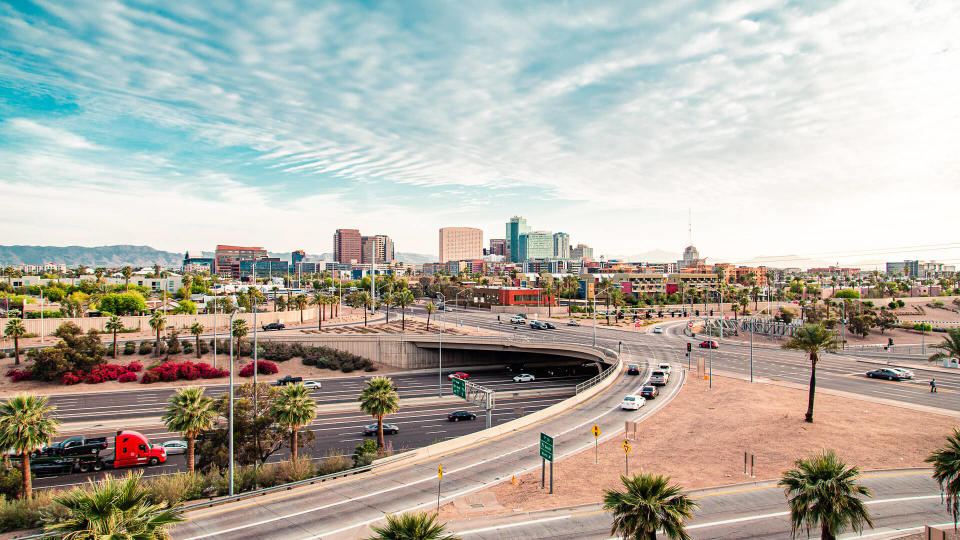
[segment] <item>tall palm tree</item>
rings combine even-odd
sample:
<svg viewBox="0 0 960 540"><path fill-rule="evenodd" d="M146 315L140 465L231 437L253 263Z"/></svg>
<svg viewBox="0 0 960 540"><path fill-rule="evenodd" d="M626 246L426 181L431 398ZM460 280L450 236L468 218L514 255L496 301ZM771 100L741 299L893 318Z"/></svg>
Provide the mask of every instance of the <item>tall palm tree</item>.
<svg viewBox="0 0 960 540"><path fill-rule="evenodd" d="M960 358L960 328L954 328L948 330L943 342L936 344L930 346L933 348L941 350L928 358L929 362L935 362L951 358Z"/></svg>
<svg viewBox="0 0 960 540"><path fill-rule="evenodd" d="M304 294L299 294L292 299L294 304L300 312L300 319L301 325L303 322L303 310L305 310L308 304L308 297Z"/></svg>
<svg viewBox="0 0 960 540"><path fill-rule="evenodd" d="M197 358L201 358L200 338L204 331L204 326L198 322L194 322L189 329L190 333L195 337L196 343L195 345Z"/></svg>
<svg viewBox="0 0 960 540"><path fill-rule="evenodd" d="M424 512L405 513L398 516L389 514L385 516L387 523L384 527L370 526L375 535L366 540L461 540L456 535L446 534L446 524L437 522L437 514Z"/></svg>
<svg viewBox="0 0 960 540"><path fill-rule="evenodd" d="M129 266L125 266L121 269L121 273L125 281L125 289L129 291L129 283L131 278L133 274L133 269Z"/></svg>
<svg viewBox="0 0 960 540"><path fill-rule="evenodd" d="M432 315L436 309L436 305L432 302L426 302L425 309L428 315L426 326L426 330L429 331L429 327L430 321Z"/></svg>
<svg viewBox="0 0 960 540"><path fill-rule="evenodd" d="M552 304L550 300L552 296L557 294L558 290L552 281L548 281L548 282L541 286L542 294L547 298L548 318L552 316L551 308Z"/></svg>
<svg viewBox="0 0 960 540"><path fill-rule="evenodd" d="M341 300L339 296L330 296L331 312L331 316L335 318L339 316L339 306ZM334 312L334 308L337 310Z"/></svg>
<svg viewBox="0 0 960 540"><path fill-rule="evenodd" d="M279 288L278 286L274 285L271 290L272 290L274 303L274 307L273 311L278 311L277 308L277 304Z"/></svg>
<svg viewBox="0 0 960 540"><path fill-rule="evenodd" d="M248 333L248 327L246 321L243 319L237 319L233 321L232 334L236 339L237 343L236 345L237 349L237 356L239 356L239 352L241 347L242 340Z"/></svg>
<svg viewBox="0 0 960 540"><path fill-rule="evenodd" d="M786 343L781 348L792 350L799 350L808 353L811 366L811 371L808 395L808 408L804 418L806 422L813 423L813 416L816 380L816 369L820 353L827 350L835 350L838 345L837 337L822 324L807 324L795 331L794 336Z"/></svg>
<svg viewBox="0 0 960 540"><path fill-rule="evenodd" d="M113 315L105 324L105 330L112 332L113 338L113 343L112 350L114 359L118 358L117 341L117 333L125 328L119 316Z"/></svg>
<svg viewBox="0 0 960 540"><path fill-rule="evenodd" d="M613 512L612 534L631 538L656 540L658 530L662 530L670 539L689 540L690 536L684 526L684 520L691 518L693 511L700 506L695 500L683 493L679 485L670 485L670 477L646 473L629 476L621 475L620 479L624 486L624 490L604 489L604 509Z"/></svg>
<svg viewBox="0 0 960 540"><path fill-rule="evenodd" d="M150 318L148 322L151 328L155 330L156 336L155 350L154 352L155 356L159 357L161 333L166 325L166 319L161 311L155 311Z"/></svg>
<svg viewBox="0 0 960 540"><path fill-rule="evenodd" d="M402 316L402 325L401 332L405 331L405 312L406 308L414 303L414 297L412 292L408 289L403 289L394 295L394 301L397 307L401 308Z"/></svg>
<svg viewBox="0 0 960 540"><path fill-rule="evenodd" d="M189 275L184 275L182 278L182 282L183 286L186 290L186 294L185 299L190 299L192 286L193 282L193 278Z"/></svg>
<svg viewBox="0 0 960 540"><path fill-rule="evenodd" d="M47 397L25 394L20 394L6 400L0 407L0 448L8 449L20 455L22 476L21 497L28 500L32 494L30 463L30 453L43 445L48 444L56 434L60 421L49 416L57 407L48 405Z"/></svg>
<svg viewBox="0 0 960 540"><path fill-rule="evenodd" d="M960 430L954 428L953 433L945 437L946 443L943 447L936 449L924 460L933 465L933 477L938 483L942 491L946 496L946 502L953 517L956 528L960 512Z"/></svg>
<svg viewBox="0 0 960 540"><path fill-rule="evenodd" d="M5 330L6 335L13 338L15 351L15 365L20 365L19 346L19 339L26 335L26 329L23 324L21 319L13 319L7 323Z"/></svg>
<svg viewBox="0 0 960 540"><path fill-rule="evenodd" d="M179 510L166 508L165 503L152 505L149 501L150 492L140 483L142 472L130 473L123 478L107 477L86 489L78 488L54 496L54 501L65 508L69 514L64 521L46 525L46 531L54 534L59 538L83 539L108 538L165 539L170 537L167 528L175 523L184 521Z"/></svg>
<svg viewBox="0 0 960 540"><path fill-rule="evenodd" d="M354 298L353 307L362 309L364 314L364 326L367 326L368 311L372 304L372 298L369 292L365 291L360 291L354 294Z"/></svg>
<svg viewBox="0 0 960 540"><path fill-rule="evenodd" d="M274 417L279 424L288 428L291 434L290 448L292 461L296 461L298 452L298 433L301 428L308 425L317 417L317 403L303 384L298 382L292 385L286 385L281 389L273 406Z"/></svg>
<svg viewBox="0 0 960 540"><path fill-rule="evenodd" d="M804 459L795 460L795 468L784 472L778 485L784 487L790 509L792 534L794 538L799 530L820 526L822 540L832 540L848 526L860 533L865 525L874 526L861 496L870 497L872 492L866 487L859 484L860 470L857 466L849 467L830 449Z"/></svg>
<svg viewBox="0 0 960 540"><path fill-rule="evenodd" d="M199 433L213 428L216 414L213 407L214 403L213 399L204 395L204 387L186 387L178 390L170 399L162 419L168 430L182 433L187 442L186 460L189 472L194 472L195 438Z"/></svg>
<svg viewBox="0 0 960 540"><path fill-rule="evenodd" d="M361 411L371 415L378 423L377 436L377 442L378 448L383 448L384 444L383 429L383 420L384 416L395 413L399 408L399 399L396 387L390 377L373 377L363 389L359 398Z"/></svg>
<svg viewBox="0 0 960 540"><path fill-rule="evenodd" d="M325 295L320 291L318 290L313 293L312 298L312 303L318 307L318 329L322 331L322 326L324 311L323 307L325 300Z"/></svg>

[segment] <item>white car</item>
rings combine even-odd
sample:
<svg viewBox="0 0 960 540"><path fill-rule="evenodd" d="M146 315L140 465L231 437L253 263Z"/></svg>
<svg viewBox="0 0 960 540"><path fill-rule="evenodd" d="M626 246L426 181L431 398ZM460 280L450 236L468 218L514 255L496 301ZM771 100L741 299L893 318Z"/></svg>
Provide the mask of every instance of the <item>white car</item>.
<svg viewBox="0 0 960 540"><path fill-rule="evenodd" d="M653 328L653 333L656 334L662 334L663 332L663 328L658 326Z"/></svg>
<svg viewBox="0 0 960 540"><path fill-rule="evenodd" d="M637 410L645 404L645 399L638 395L627 395L621 403L621 410Z"/></svg>
<svg viewBox="0 0 960 540"><path fill-rule="evenodd" d="M535 380L534 376L530 374L523 373L513 377L513 382L531 382Z"/></svg>
<svg viewBox="0 0 960 540"><path fill-rule="evenodd" d="M321 383L318 381L304 381L303 384L306 389L311 390L317 390L321 388Z"/></svg>
<svg viewBox="0 0 960 540"><path fill-rule="evenodd" d="M890 368L900 373L901 373L903 379L912 379L914 378L914 374L911 370L902 368Z"/></svg>
<svg viewBox="0 0 960 540"><path fill-rule="evenodd" d="M172 440L165 442L161 445L164 449L167 455L173 455L184 454L187 449L187 443L182 440Z"/></svg>
<svg viewBox="0 0 960 540"><path fill-rule="evenodd" d="M510 318L509 321L512 324L526 324L526 319L521 316L517 315Z"/></svg>
<svg viewBox="0 0 960 540"><path fill-rule="evenodd" d="M671 374L671 365L668 363L660 363L659 362L657 370L662 371L667 374Z"/></svg>
<svg viewBox="0 0 960 540"><path fill-rule="evenodd" d="M581 326L580 322L578 320L574 319L571 320L567 322L568 326Z"/></svg>

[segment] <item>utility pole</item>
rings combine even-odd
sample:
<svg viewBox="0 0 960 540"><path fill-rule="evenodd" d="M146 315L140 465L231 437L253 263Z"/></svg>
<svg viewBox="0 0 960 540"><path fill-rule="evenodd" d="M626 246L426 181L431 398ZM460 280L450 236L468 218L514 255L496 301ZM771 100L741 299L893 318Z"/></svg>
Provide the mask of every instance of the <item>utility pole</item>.
<svg viewBox="0 0 960 540"><path fill-rule="evenodd" d="M230 317L230 354L229 377L229 431L228 435L229 441L228 449L229 453L229 464L228 468L229 474L229 480L228 493L231 498L234 494L234 381L233 377L234 367L233 350L232 327L232 323L237 311L235 308Z"/></svg>

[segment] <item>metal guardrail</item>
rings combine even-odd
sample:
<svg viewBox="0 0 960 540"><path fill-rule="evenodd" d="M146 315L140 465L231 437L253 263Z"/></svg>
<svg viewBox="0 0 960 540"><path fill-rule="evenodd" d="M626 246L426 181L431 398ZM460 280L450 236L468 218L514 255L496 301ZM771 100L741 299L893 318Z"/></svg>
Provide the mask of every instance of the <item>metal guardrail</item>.
<svg viewBox="0 0 960 540"><path fill-rule="evenodd" d="M607 377L617 371L618 366L620 365L620 361L616 354L611 351L605 349L601 349L605 355L609 355L618 360L615 364L609 366L599 374L584 382L577 384L575 391L575 394L579 394L584 391L594 386L602 381Z"/></svg>

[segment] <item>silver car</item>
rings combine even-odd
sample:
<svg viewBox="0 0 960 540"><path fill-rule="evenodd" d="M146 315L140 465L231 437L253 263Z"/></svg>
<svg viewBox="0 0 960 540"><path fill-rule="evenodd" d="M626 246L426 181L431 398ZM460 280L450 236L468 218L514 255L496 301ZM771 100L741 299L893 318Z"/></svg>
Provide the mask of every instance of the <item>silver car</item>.
<svg viewBox="0 0 960 540"><path fill-rule="evenodd" d="M187 449L187 443L182 440L170 440L172 441L167 441L161 444L165 451L167 455L171 455L184 454Z"/></svg>

